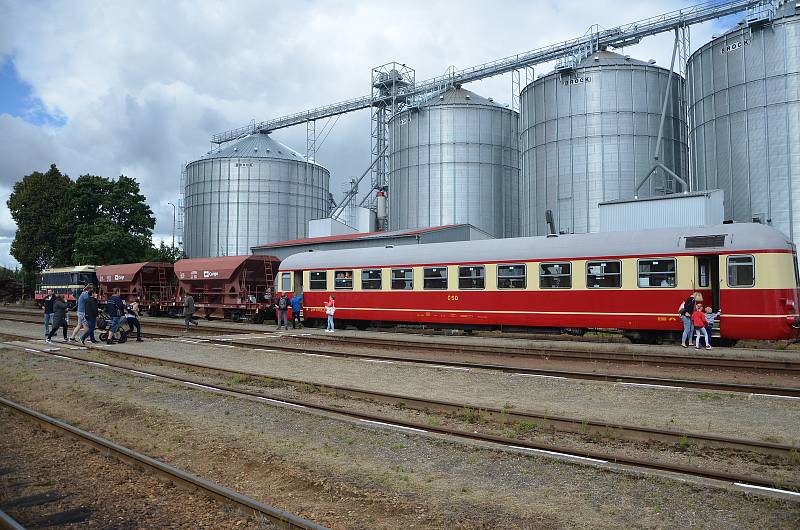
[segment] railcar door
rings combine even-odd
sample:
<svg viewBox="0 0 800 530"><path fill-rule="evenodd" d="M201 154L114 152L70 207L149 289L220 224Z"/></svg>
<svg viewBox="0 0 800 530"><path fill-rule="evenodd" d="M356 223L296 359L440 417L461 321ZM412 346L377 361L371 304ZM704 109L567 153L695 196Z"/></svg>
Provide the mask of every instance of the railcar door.
<svg viewBox="0 0 800 530"><path fill-rule="evenodd" d="M294 280L293 285L294 291L293 291L295 295L301 295L303 292L303 271L294 271Z"/></svg>
<svg viewBox="0 0 800 530"><path fill-rule="evenodd" d="M711 296L711 300L704 300L704 305L711 305L714 310L718 310L720 301L719 256L714 255L710 256L697 256L697 276L696 280L697 290L707 292L710 290Z"/></svg>

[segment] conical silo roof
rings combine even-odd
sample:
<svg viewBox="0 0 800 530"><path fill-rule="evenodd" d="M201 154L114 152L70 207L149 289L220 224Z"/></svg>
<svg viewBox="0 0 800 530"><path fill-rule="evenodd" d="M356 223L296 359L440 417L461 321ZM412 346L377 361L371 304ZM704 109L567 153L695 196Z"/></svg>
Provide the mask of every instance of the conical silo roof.
<svg viewBox="0 0 800 530"><path fill-rule="evenodd" d="M257 132L224 146L216 151L212 151L201 157L201 159L222 158L237 158L241 157L254 158L287 159L285 160L305 161L305 157L296 151L272 138L266 133L259 133Z"/></svg>

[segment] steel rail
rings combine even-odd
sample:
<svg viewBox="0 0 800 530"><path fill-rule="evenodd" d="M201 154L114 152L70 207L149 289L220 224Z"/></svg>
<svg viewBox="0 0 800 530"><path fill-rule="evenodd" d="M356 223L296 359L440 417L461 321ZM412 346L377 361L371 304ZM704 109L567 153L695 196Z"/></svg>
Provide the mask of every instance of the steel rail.
<svg viewBox="0 0 800 530"><path fill-rule="evenodd" d="M690 466L641 459L622 454L613 454L583 449L573 449L542 442L511 439L499 436L444 427L437 427L413 421L373 414L354 412L297 399L271 396L264 393L250 391L152 372L143 369L126 367L103 362L89 361L70 355L57 354L37 350L38 354L64 358L72 361L106 369L133 373L137 375L165 381L187 387L273 404L317 411L358 420L367 423L399 428L411 432L443 434L452 437L496 444L503 448L555 455L603 465L610 463L628 467L658 470L729 482L744 488L766 488L778 490L783 494L798 495L794 490L800 490L800 484L788 484L772 479ZM732 443L759 445L763 443L732 439ZM419 398L413 398L422 403L426 401ZM776 448L769 447L770 452Z"/></svg>
<svg viewBox="0 0 800 530"><path fill-rule="evenodd" d="M794 387L760 385L659 377L557 369L532 368L492 363L453 361L436 358L415 357L386 354L344 352L316 348L312 350L298 346L280 345L274 343L264 344L237 341L233 339L215 339L205 335L195 340L210 344L241 347L245 349L258 350L265 346L272 350L293 353L325 355L332 357L358 359L377 360L466 369L480 369L494 371L551 377L670 388L680 387L707 390L723 391L781 397L800 397L800 388ZM190 336L170 335L148 332L142 334L148 338L193 340ZM30 337L5 333L0 334L29 341ZM630 361L639 364L662 364L656 361L648 362ZM485 350L479 350L480 355L493 355ZM30 323L30 321L5 318L8 320ZM168 324L159 323L156 327L161 326L171 328ZM364 340L364 345L373 346L372 342ZM547 354L542 356L547 358L556 356ZM314 337L297 337L301 340ZM571 358L571 360L596 360ZM319 340L328 340L327 336Z"/></svg>
<svg viewBox="0 0 800 530"><path fill-rule="evenodd" d="M305 122L376 106L384 105L399 97L406 100L434 92L449 84L471 82L506 73L522 68L567 57L589 46L596 50L606 45L613 47L637 43L643 38L667 31L716 19L760 6L768 6L770 2L762 0L738 0L726 2L709 1L623 25L510 56L429 79L399 90L398 94L378 98L368 95L265 121L212 135L211 143L220 144L240 138L257 131L265 132L300 124Z"/></svg>
<svg viewBox="0 0 800 530"><path fill-rule="evenodd" d="M227 488L196 476L147 456L109 440L78 428L60 420L53 418L0 396L0 405L19 414L37 421L41 425L60 433L66 434L81 442L94 447L138 468L142 468L155 475L169 480L184 488L201 493L235 508L248 516L265 517L281 528L292 529L322 530L326 528L312 522L279 509L265 504Z"/></svg>
<svg viewBox="0 0 800 530"><path fill-rule="evenodd" d="M0 510L0 529L5 530L25 530L25 528L21 525L14 519L10 516L4 512Z"/></svg>

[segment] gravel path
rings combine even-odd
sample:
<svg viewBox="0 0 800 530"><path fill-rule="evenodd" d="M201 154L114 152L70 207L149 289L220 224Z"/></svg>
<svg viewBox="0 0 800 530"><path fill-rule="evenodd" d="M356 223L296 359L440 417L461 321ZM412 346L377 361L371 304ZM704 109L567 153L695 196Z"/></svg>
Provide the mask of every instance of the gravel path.
<svg viewBox="0 0 800 530"><path fill-rule="evenodd" d="M540 457L512 454L349 423L118 373L12 352L0 352L0 391L4 395L254 497L335 528L585 528L636 527L783 528L800 526L798 504L662 478L616 473Z"/></svg>
<svg viewBox="0 0 800 530"><path fill-rule="evenodd" d="M284 339L266 339L263 351L170 340L163 340L110 346L112 350L144 353L168 359L241 370L263 375L303 380L312 383L336 385L473 404L477 407L509 408L616 423L634 424L658 428L678 429L794 445L800 445L800 400L775 398L734 393L665 389L587 381L507 374L481 370L452 369L397 363L334 358L269 351L269 345ZM30 331L31 325L17 324L13 329ZM0 323L0 332L8 328L8 323Z"/></svg>

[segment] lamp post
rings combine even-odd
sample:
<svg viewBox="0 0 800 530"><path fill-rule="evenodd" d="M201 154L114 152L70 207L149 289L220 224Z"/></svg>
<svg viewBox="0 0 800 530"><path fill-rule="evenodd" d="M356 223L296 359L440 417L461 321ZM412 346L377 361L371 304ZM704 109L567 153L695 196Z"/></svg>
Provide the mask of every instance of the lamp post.
<svg viewBox="0 0 800 530"><path fill-rule="evenodd" d="M175 233L176 211L176 207L173 203L169 202L167 204L172 206L173 210L173 216L172 237L172 245L171 247L173 256L174 256L175 246Z"/></svg>

